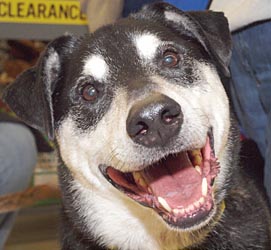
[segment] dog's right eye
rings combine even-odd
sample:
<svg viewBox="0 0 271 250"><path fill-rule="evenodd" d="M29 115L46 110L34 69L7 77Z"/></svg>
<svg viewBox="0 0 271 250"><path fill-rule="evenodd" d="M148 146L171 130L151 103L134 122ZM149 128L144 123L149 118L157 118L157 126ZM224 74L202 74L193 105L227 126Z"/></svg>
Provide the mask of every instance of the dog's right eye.
<svg viewBox="0 0 271 250"><path fill-rule="evenodd" d="M83 89L82 92L82 96L84 100L88 101L93 102L97 99L99 92L92 84L88 84L90 85L86 85Z"/></svg>
<svg viewBox="0 0 271 250"><path fill-rule="evenodd" d="M177 66L180 60L178 53L177 53L174 51L173 51L168 50L163 53L163 60L162 62L164 66L169 67L173 67Z"/></svg>

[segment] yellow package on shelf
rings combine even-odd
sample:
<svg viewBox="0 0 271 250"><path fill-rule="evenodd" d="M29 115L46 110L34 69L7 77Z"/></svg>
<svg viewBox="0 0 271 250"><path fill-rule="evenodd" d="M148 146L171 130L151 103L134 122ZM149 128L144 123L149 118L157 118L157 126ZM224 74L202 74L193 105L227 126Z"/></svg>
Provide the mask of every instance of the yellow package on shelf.
<svg viewBox="0 0 271 250"><path fill-rule="evenodd" d="M20 23L43 24L73 25L87 25L86 17L80 10L80 2L77 0L0 0L0 22L13 23Z"/></svg>

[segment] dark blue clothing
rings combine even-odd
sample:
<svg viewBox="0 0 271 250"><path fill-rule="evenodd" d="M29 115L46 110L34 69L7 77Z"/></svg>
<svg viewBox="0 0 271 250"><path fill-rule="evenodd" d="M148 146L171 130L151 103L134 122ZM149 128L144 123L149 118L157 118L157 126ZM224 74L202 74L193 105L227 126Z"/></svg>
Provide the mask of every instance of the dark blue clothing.
<svg viewBox="0 0 271 250"><path fill-rule="evenodd" d="M167 0L163 2L167 2L175 6L180 9L185 10L183 11L194 10L204 10L208 7L209 1L210 0ZM154 2L158 2L160 0L125 0L124 5L123 14L122 12L123 17L125 17L129 15L130 13L138 11L143 5Z"/></svg>
<svg viewBox="0 0 271 250"><path fill-rule="evenodd" d="M268 117L268 123L266 128L267 144L266 152L265 157L265 167L264 178L264 182L270 202L271 205L271 112L269 112ZM270 89L269 92L271 91Z"/></svg>
<svg viewBox="0 0 271 250"><path fill-rule="evenodd" d="M256 142L265 161L265 172L264 176L265 180L265 186L271 201L271 41L271 20L263 23L255 25L233 34L233 53L230 67L232 74L232 83L230 86L231 95L235 110L240 124L244 131L246 136L252 139Z"/></svg>
<svg viewBox="0 0 271 250"><path fill-rule="evenodd" d="M175 6L180 9L185 11L196 10L204 10L208 7L209 1L210 0L168 0L164 1L167 2Z"/></svg>

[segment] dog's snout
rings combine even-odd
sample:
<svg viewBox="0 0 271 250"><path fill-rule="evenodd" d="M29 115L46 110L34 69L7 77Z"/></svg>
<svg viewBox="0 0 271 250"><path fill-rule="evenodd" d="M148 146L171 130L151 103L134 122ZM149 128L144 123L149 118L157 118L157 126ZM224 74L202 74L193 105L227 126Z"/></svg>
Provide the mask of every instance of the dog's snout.
<svg viewBox="0 0 271 250"><path fill-rule="evenodd" d="M169 142L171 138L177 135L180 129L183 122L183 114L180 105L172 99L164 95L159 94L155 94L135 104L131 109L128 116L127 123L127 131L129 135L133 141L146 147L164 146Z"/></svg>

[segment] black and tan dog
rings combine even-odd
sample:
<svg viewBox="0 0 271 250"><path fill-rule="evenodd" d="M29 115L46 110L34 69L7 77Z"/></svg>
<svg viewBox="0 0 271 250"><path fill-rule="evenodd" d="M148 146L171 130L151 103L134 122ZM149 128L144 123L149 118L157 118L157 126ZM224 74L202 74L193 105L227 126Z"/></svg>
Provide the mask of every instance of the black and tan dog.
<svg viewBox="0 0 271 250"><path fill-rule="evenodd" d="M228 65L231 53L231 43L227 22L222 13L206 12L183 12L163 2L144 7L141 11L112 25L106 26L89 35L83 37L63 36L50 43L37 65L22 74L6 92L5 99L10 106L27 124L46 133L51 139L55 138L63 164L58 168L63 196L63 228L62 249L68 250L105 249L139 250L270 250L270 217L266 204L254 185L242 172L238 162L238 138L221 78L229 77Z"/></svg>

